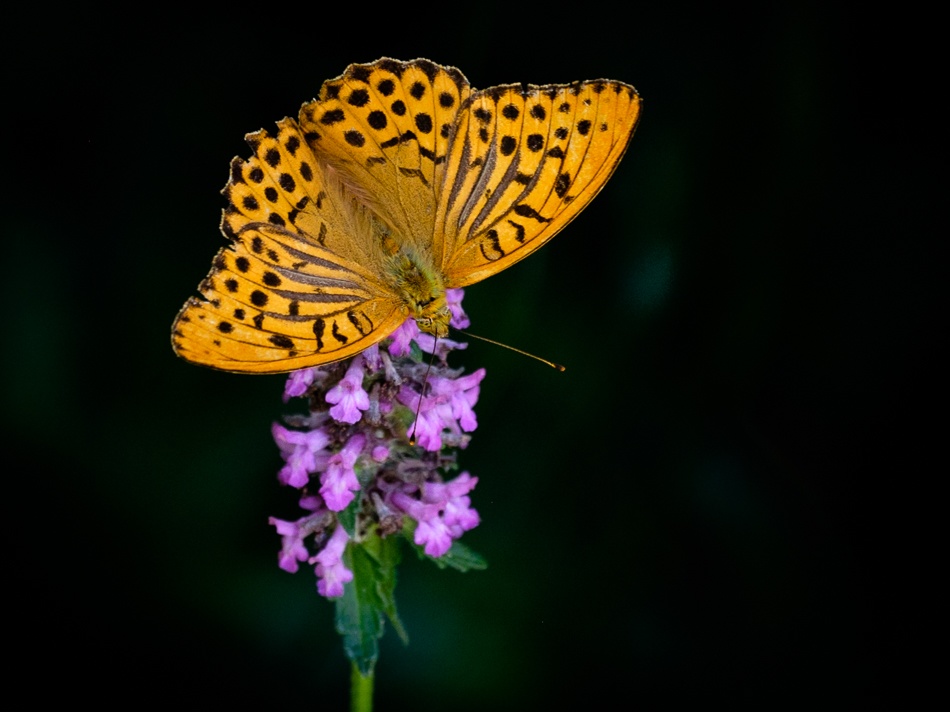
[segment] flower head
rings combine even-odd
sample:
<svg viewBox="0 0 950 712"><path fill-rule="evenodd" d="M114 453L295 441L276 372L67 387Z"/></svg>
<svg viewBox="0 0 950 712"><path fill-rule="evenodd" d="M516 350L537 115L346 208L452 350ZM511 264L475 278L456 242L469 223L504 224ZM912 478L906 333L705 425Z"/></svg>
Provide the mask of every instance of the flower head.
<svg viewBox="0 0 950 712"><path fill-rule="evenodd" d="M284 398L309 396L310 414L287 417L288 427L275 423L272 431L285 462L278 476L279 482L301 490L300 505L308 512L298 520L269 519L282 538L279 566L293 573L304 560L314 565L321 596L339 597L354 574L344 566L342 555L351 539L339 520L344 510L357 517L356 532L378 531L382 537L399 533L407 519L415 521L413 539L431 557L445 556L455 539L479 523L478 513L472 509L469 494L478 480L466 473L446 482L444 473L455 466L455 448L464 447L477 425L474 410L485 369L466 374L447 365L448 354L467 345L421 333L414 319L407 319L387 340L346 361L298 371L288 377ZM445 291L454 327L467 328L468 319L461 307L463 290ZM432 364L413 359L412 341L424 352L435 355Z"/></svg>

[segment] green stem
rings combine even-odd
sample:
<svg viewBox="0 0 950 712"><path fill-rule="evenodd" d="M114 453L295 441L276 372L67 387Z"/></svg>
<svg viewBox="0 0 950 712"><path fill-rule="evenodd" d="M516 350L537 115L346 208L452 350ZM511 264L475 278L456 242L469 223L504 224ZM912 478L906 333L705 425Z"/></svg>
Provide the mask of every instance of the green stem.
<svg viewBox="0 0 950 712"><path fill-rule="evenodd" d="M353 662L351 676L351 712L372 712L372 702L374 679L374 672L372 671L365 677L361 674L357 665Z"/></svg>

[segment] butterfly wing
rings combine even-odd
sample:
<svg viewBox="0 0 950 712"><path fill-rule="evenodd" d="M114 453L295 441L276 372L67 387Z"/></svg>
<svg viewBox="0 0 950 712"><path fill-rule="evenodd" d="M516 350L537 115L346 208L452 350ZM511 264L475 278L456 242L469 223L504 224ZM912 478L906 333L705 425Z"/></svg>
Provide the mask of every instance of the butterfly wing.
<svg viewBox="0 0 950 712"><path fill-rule="evenodd" d="M633 134L640 114L640 97L632 86L617 81L593 80L566 85L533 86L507 85L474 92L460 114L445 163L447 168L439 198L435 234L443 236L442 267L447 286L460 287L480 281L529 255L567 225L602 188L622 157Z"/></svg>
<svg viewBox="0 0 950 712"><path fill-rule="evenodd" d="M300 124L311 147L338 171L345 186L389 226L397 248L407 243L437 267L443 263L442 244L434 225L438 192L448 168L446 161L452 133L461 107L467 104L472 89L462 73L453 67L443 67L423 58L405 62L384 58L370 64L352 64L339 78L325 82L317 100L303 106L300 113Z"/></svg>
<svg viewBox="0 0 950 712"><path fill-rule="evenodd" d="M381 256L374 240L378 225L338 181L333 172L309 147L295 121L284 119L275 138L262 131L246 137L256 155L247 162L234 158L230 180L223 191L229 202L222 219L222 230L231 240L230 246L220 250L199 290L205 299L190 298L174 322L172 340L175 351L187 360L227 371L270 373L284 372L346 358L361 351L390 334L408 316L405 307L379 275Z"/></svg>

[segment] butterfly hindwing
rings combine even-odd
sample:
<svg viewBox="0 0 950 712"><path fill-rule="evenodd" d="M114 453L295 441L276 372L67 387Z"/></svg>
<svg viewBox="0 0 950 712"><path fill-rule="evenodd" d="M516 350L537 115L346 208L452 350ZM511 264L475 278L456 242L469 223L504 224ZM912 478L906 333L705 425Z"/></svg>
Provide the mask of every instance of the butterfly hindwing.
<svg viewBox="0 0 950 712"><path fill-rule="evenodd" d="M172 328L175 351L189 360L223 370L254 372L286 371L353 356L390 333L406 318L404 307L377 276L379 258L371 252L371 222L365 212L351 204L306 144L295 122L287 118L278 124L277 138L262 131L247 136L256 155L247 161L233 160L230 181L223 191L229 200L222 219L222 230L233 242L217 254L210 273L198 288L206 300L189 299Z"/></svg>
<svg viewBox="0 0 950 712"><path fill-rule="evenodd" d="M477 282L502 270L536 250L571 221L599 191L621 160L638 121L640 100L633 87L619 82L597 80L565 85L537 86L508 85L475 92L459 122L448 160L449 170L440 200L437 228L442 231L444 244L442 269L448 286L459 287Z"/></svg>

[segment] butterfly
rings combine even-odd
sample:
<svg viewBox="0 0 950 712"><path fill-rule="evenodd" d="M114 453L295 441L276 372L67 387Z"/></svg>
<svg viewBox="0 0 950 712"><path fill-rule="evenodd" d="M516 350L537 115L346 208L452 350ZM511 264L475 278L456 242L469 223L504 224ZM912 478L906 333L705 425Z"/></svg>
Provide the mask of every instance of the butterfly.
<svg viewBox="0 0 950 712"><path fill-rule="evenodd" d="M315 101L303 104L297 119L283 118L274 136L263 130L245 136L254 154L249 160L233 159L220 229L231 243L219 251L198 290L205 299L189 298L172 326L174 352L188 361L226 371L280 373L352 357L388 336L410 316L424 332L440 338L447 335L450 315L444 290L477 283L528 256L566 226L603 187L627 149L640 115L641 99L632 85L603 79L544 86L509 84L475 91L458 69L421 59L404 62L384 57L369 64L351 64L339 78L325 81Z"/></svg>

